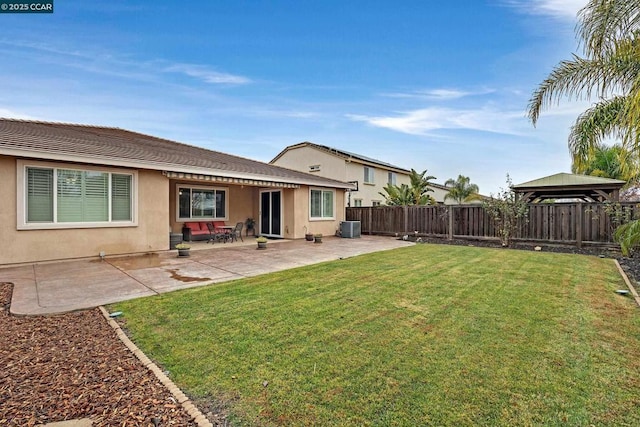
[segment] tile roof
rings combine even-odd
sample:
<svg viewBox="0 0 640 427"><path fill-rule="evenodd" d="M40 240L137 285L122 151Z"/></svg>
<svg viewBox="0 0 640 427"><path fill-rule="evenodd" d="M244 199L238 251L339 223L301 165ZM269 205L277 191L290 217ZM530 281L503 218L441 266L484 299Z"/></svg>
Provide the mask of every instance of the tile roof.
<svg viewBox="0 0 640 427"><path fill-rule="evenodd" d="M0 118L0 154L46 159L78 161L94 164L118 165L173 172L216 175L237 178L264 180L294 184L312 185L341 188L351 188L350 184L241 157L139 133L118 128L74 124L19 120Z"/></svg>

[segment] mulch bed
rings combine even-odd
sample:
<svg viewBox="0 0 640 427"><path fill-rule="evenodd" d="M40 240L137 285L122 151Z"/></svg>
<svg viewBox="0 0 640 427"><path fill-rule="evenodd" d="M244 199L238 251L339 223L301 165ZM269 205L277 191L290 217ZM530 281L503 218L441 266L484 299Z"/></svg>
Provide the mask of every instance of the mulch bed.
<svg viewBox="0 0 640 427"><path fill-rule="evenodd" d="M190 416L157 379L122 343L97 309L44 317L17 317L9 314L12 285L0 282L0 426L33 426L51 422L85 418L90 418L95 426L196 426Z"/></svg>

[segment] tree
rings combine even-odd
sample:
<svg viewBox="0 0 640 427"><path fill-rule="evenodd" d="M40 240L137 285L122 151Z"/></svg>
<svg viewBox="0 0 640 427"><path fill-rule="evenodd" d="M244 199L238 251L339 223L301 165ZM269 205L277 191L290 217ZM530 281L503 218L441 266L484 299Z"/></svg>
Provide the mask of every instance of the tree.
<svg viewBox="0 0 640 427"><path fill-rule="evenodd" d="M403 183L399 186L391 184L388 184L382 189L388 194L378 193L385 197L385 204L392 206L399 206L410 205L414 204L413 201L413 195L409 186Z"/></svg>
<svg viewBox="0 0 640 427"><path fill-rule="evenodd" d="M499 191L497 195L491 194L489 199L485 200L483 204L485 210L490 216L493 219L497 234L500 239L503 246L510 246L512 238L516 235L519 226L525 224L528 220L528 207L526 202L518 198L512 188L512 182L508 174L507 176L507 188Z"/></svg>
<svg viewBox="0 0 640 427"><path fill-rule="evenodd" d="M606 146L601 144L596 147L593 158L587 163L580 165L573 165L572 172L582 174L607 178L625 180L631 185L637 182L639 167L640 164L636 153L630 152L620 145Z"/></svg>
<svg viewBox="0 0 640 427"><path fill-rule="evenodd" d="M435 199L426 193L434 191L430 188L431 180L437 179L433 176L426 176L427 171L426 169L420 174L412 168L409 175L410 181L410 185L402 184L400 186L389 184L382 189L387 193L380 193L385 199L385 203L392 206L405 205L422 205L435 204Z"/></svg>
<svg viewBox="0 0 640 427"><path fill-rule="evenodd" d="M448 179L444 185L451 188L445 196L445 200L451 199L456 201L457 205L474 200L478 200L481 198L479 194L479 188L476 184L472 184L469 177L459 175L457 179Z"/></svg>
<svg viewBox="0 0 640 427"><path fill-rule="evenodd" d="M586 168L605 139L613 137L620 140L624 148L635 152L640 148L640 0L591 0L579 13L577 29L584 48L584 58L575 54L571 60L561 61L538 87L529 102L528 115L535 126L542 110L548 104L566 97L570 99L590 99L593 93L599 100L579 116L571 129L568 143L574 167L578 169Z"/></svg>

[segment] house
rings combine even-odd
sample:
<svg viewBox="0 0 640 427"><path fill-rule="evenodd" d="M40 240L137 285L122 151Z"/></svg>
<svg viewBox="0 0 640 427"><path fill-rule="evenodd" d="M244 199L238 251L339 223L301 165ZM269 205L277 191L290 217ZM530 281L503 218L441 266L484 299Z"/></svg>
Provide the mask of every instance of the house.
<svg viewBox="0 0 640 427"><path fill-rule="evenodd" d="M346 151L310 142L304 142L284 148L270 163L272 164L324 177L352 183L357 187L349 192L345 201L346 206L358 207L363 206L378 206L384 204L385 197L379 193L385 194L383 189L388 183L400 186L402 184L411 185L409 176L411 171L382 161ZM445 196L450 190L446 187L435 183L429 187L434 191L427 193L440 204L446 203L451 205L451 200L445 201Z"/></svg>
<svg viewBox="0 0 640 427"><path fill-rule="evenodd" d="M233 224L255 217L257 233L269 237L294 239L303 237L306 231L333 235L344 217L345 191L354 186L344 182L118 128L7 119L0 119L0 238L4 247L0 254L0 265L94 256L169 250L171 233L180 233L185 222L215 220Z"/></svg>
<svg viewBox="0 0 640 427"><path fill-rule="evenodd" d="M270 163L272 164L309 173L318 176L353 183L357 188L349 192L345 201L345 206L377 206L384 203L384 198L380 193L384 193L383 188L389 183L400 185L404 183L409 185L409 170L387 163L357 154L309 142L304 142L284 148Z"/></svg>

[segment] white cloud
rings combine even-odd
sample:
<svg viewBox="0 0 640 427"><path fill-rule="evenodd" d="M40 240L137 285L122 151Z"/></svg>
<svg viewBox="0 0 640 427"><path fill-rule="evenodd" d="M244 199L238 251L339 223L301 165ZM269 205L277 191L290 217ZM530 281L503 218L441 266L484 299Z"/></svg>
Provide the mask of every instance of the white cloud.
<svg viewBox="0 0 640 427"><path fill-rule="evenodd" d="M525 13L540 15L546 15L566 20L576 20L577 12L587 4L587 0L505 0L505 3L516 7Z"/></svg>
<svg viewBox="0 0 640 427"><path fill-rule="evenodd" d="M181 73L202 80L207 83L216 84L246 84L251 83L251 79L242 76L219 72L211 70L204 66L191 64L176 64L165 68L164 72L174 72Z"/></svg>
<svg viewBox="0 0 640 427"><path fill-rule="evenodd" d="M4 118L8 118L24 120L38 120L37 118L33 116L15 112L15 111L9 109L3 108L0 107L0 117Z"/></svg>
<svg viewBox="0 0 640 427"><path fill-rule="evenodd" d="M433 89L419 90L408 92L385 93L384 96L395 98L417 98L435 100L443 100L441 101L458 99L466 97L489 94L495 91L491 89L485 89L474 91L467 91L458 89L444 88L439 89Z"/></svg>
<svg viewBox="0 0 640 427"><path fill-rule="evenodd" d="M469 110L445 108L430 108L401 112L393 116L382 116L346 115L350 120L365 122L373 126L413 135L425 135L433 131L445 129L462 129L516 135L522 133L518 129L518 124L522 127L527 123L523 111L501 111L488 108L473 110Z"/></svg>

